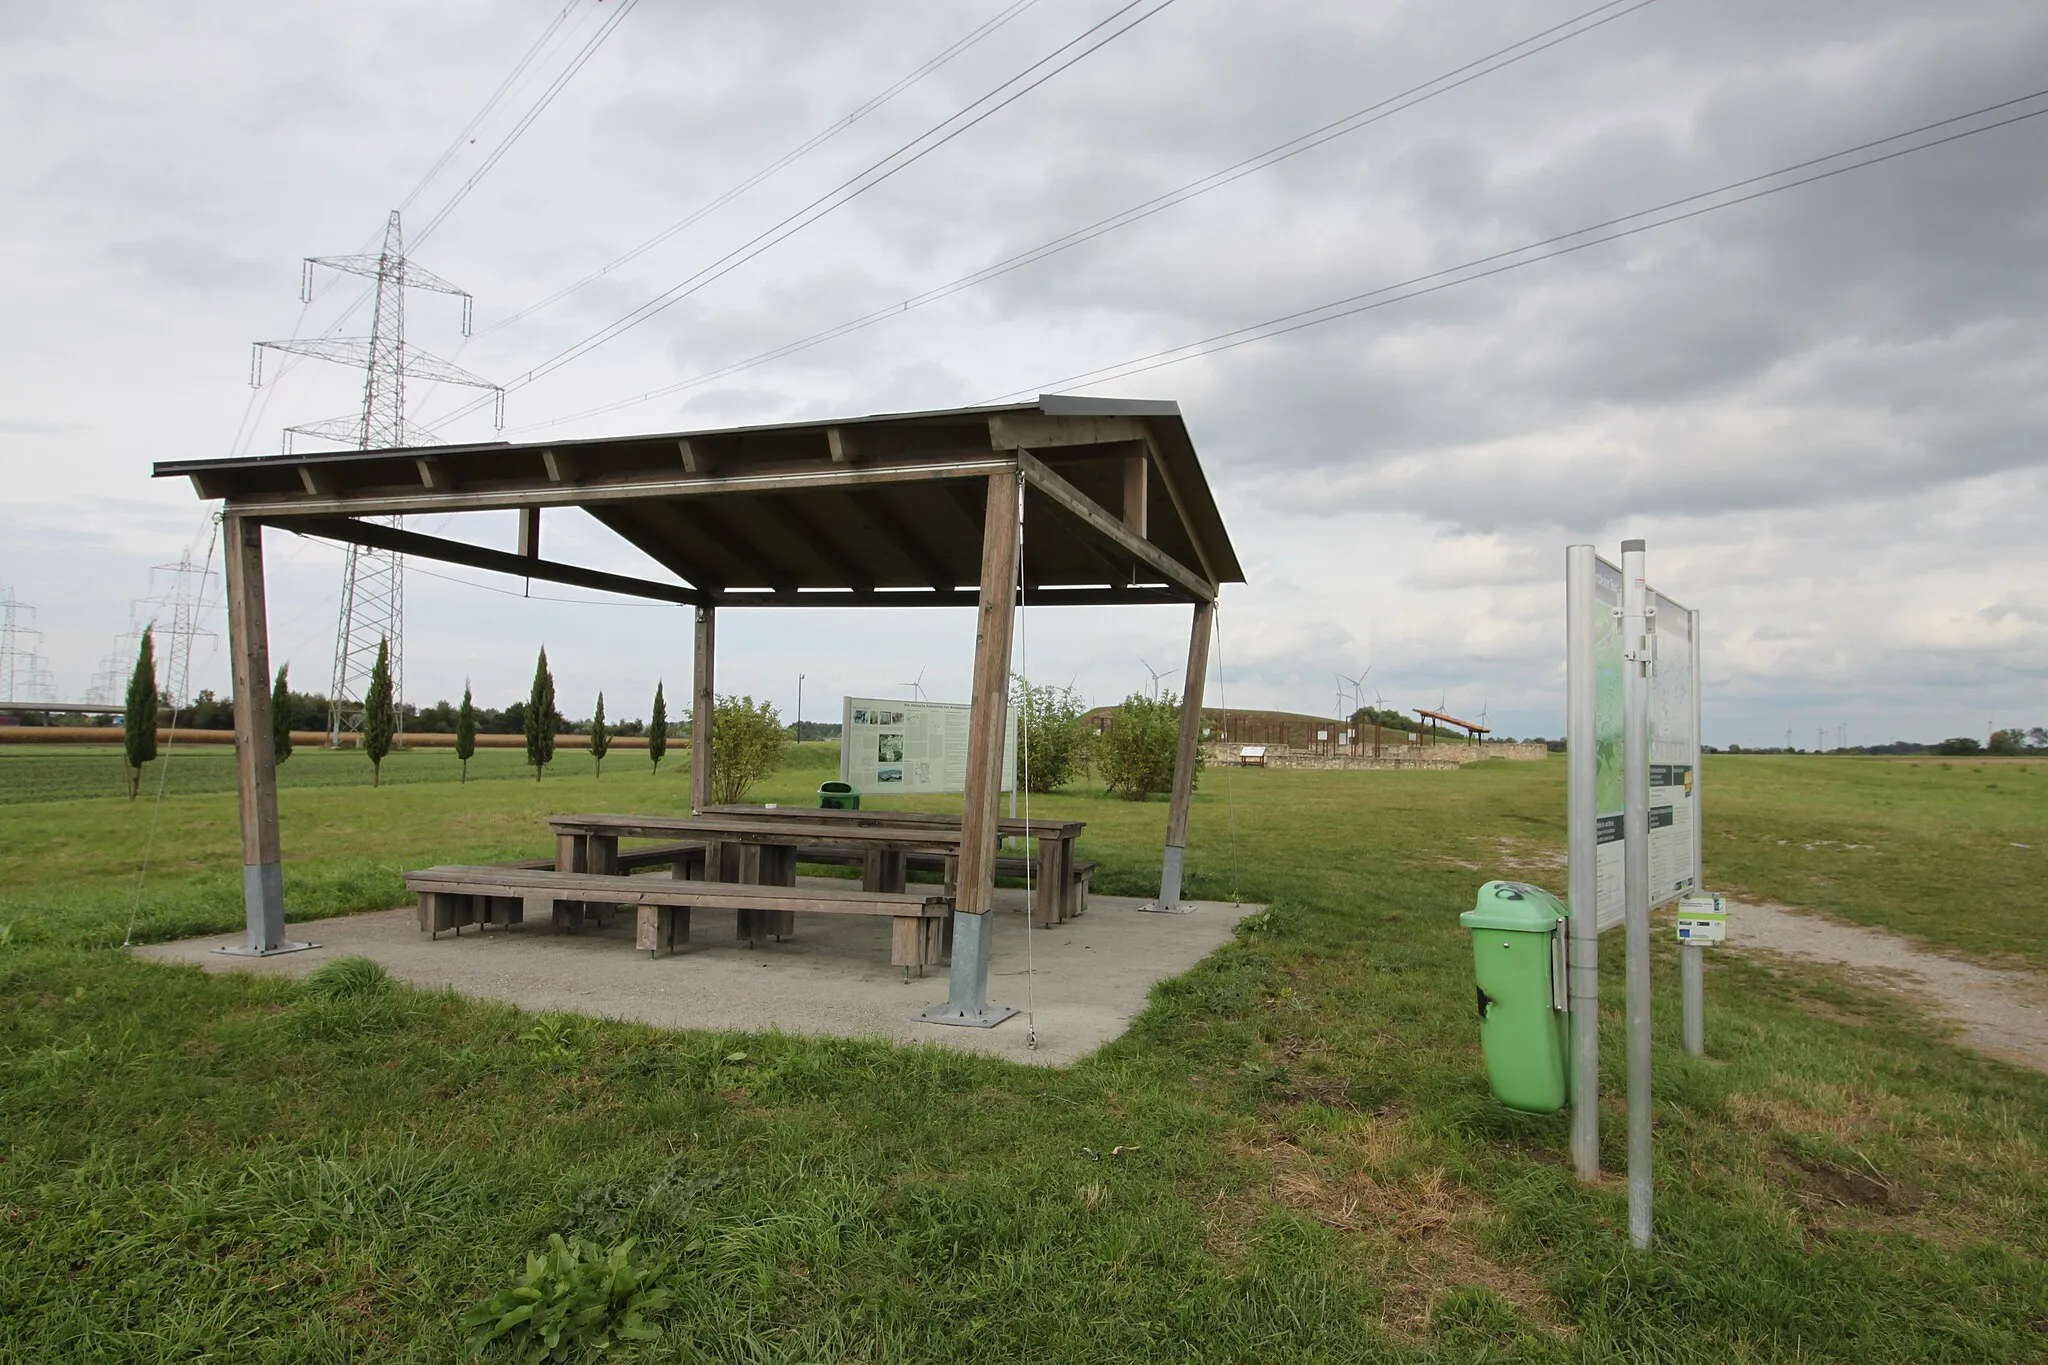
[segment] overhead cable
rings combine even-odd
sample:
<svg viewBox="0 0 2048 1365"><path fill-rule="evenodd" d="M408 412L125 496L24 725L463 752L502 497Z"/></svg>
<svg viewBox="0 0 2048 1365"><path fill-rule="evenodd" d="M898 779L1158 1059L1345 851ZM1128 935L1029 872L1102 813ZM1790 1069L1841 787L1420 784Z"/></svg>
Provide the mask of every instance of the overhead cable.
<svg viewBox="0 0 2048 1365"><path fill-rule="evenodd" d="M617 10L612 14L477 168L423 228L411 235L412 244L416 246L425 240L453 211L531 126L632 11L639 0L621 0Z"/></svg>
<svg viewBox="0 0 2048 1365"><path fill-rule="evenodd" d="M603 415L692 389L829 342L990 281L1172 208L1483 78L1653 4L1657 0L1608 0L1597 6L1455 68L1164 193L960 277L848 321L707 372L634 396L514 430L532 430Z"/></svg>
<svg viewBox="0 0 2048 1365"><path fill-rule="evenodd" d="M1176 0L1129 0L1120 8L910 141L666 291L508 382L507 391L523 388L622 335L880 185L1172 5ZM463 404L439 420L445 422L477 410L479 404Z"/></svg>
<svg viewBox="0 0 2048 1365"><path fill-rule="evenodd" d="M1089 370L985 400L993 403L1042 392L1092 387L1443 291L1644 232L1674 224L2047 115L2048 105L1882 152L1874 150L2048 98L2048 88L1818 157L1512 249L1286 314L1113 365ZM1865 152L1874 154L1834 165Z"/></svg>
<svg viewBox="0 0 2048 1365"><path fill-rule="evenodd" d="M546 309L640 257L751 190L861 120L1037 4L1041 0L1015 0L1009 6L876 95L668 227L590 273L481 330L477 335L485 337Z"/></svg>

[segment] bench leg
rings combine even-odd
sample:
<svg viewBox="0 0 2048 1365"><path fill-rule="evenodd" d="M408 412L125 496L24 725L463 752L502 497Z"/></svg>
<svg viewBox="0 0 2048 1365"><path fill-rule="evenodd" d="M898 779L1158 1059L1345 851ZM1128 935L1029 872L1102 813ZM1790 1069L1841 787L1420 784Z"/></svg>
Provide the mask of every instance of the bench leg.
<svg viewBox="0 0 2048 1365"><path fill-rule="evenodd" d="M757 884L791 887L796 886L796 848L792 845L763 845L759 850L757 869ZM794 911L762 911L765 930L781 942L795 937L796 916Z"/></svg>
<svg viewBox="0 0 2048 1365"><path fill-rule="evenodd" d="M689 942L690 908L644 905L637 908L635 948L649 952L656 959L668 956L680 945Z"/></svg>
<svg viewBox="0 0 2048 1365"><path fill-rule="evenodd" d="M910 977L910 968L917 967L921 976L925 960L926 939L923 918L910 916L897 916L892 918L891 947L891 965L903 967L906 982Z"/></svg>
<svg viewBox="0 0 2048 1365"><path fill-rule="evenodd" d="M444 929L454 929L458 934L462 925L477 923L476 897L464 894L441 892L422 892L418 894L419 906L419 925L434 938Z"/></svg>
<svg viewBox="0 0 2048 1365"><path fill-rule="evenodd" d="M907 872L905 854L899 850L881 849L865 849L862 854L862 888L867 891L902 894L907 888Z"/></svg>
<svg viewBox="0 0 2048 1365"><path fill-rule="evenodd" d="M1034 927L1054 927L1065 917L1062 913L1066 887L1066 869L1061 853L1065 846L1062 840L1040 840L1037 874L1033 882L1030 910Z"/></svg>
<svg viewBox="0 0 2048 1365"><path fill-rule="evenodd" d="M1073 917L1078 917L1087 912L1093 869L1085 871L1077 871L1072 878L1072 885L1070 912Z"/></svg>

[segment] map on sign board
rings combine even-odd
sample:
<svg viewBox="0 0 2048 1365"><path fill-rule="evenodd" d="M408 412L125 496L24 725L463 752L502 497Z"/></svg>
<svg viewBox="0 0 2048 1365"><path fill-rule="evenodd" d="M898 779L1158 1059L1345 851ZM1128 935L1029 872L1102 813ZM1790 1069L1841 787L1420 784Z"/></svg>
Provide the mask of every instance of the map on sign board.
<svg viewBox="0 0 2048 1365"><path fill-rule="evenodd" d="M971 708L966 704L897 701L848 697L843 702L841 779L865 794L919 794L964 792ZM1013 787L1016 756L1016 719L1013 711L1006 727L1001 785L1005 790Z"/></svg>
<svg viewBox="0 0 2048 1365"><path fill-rule="evenodd" d="M1693 822L1696 810L1695 737L1692 686L1695 661L1689 611L1659 593L1654 593L1656 648L1649 684L1648 707L1650 770L1649 902L1653 908L1695 889L1700 871L1694 866Z"/></svg>
<svg viewBox="0 0 2048 1365"><path fill-rule="evenodd" d="M1596 924L1603 931L1621 923L1625 917L1623 648L1620 614L1623 580L1618 567L1596 557L1594 567L1595 697L1596 735Z"/></svg>

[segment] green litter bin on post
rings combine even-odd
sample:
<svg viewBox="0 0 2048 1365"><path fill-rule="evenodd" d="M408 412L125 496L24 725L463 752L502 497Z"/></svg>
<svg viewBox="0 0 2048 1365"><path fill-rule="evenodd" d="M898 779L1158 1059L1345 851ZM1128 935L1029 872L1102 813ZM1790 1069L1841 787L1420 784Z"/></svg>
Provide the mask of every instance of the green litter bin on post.
<svg viewBox="0 0 2048 1365"><path fill-rule="evenodd" d="M819 787L819 806L824 809L847 809L856 810L860 808L860 795L850 784L840 781L827 781Z"/></svg>
<svg viewBox="0 0 2048 1365"><path fill-rule="evenodd" d="M1474 909L1460 915L1460 923L1471 931L1482 1049L1489 1081L1496 1096L1508 1107L1531 1113L1553 1113L1563 1108L1569 1098L1571 1057L1565 964L1565 928L1569 913L1555 897L1540 888L1519 882L1491 881L1480 889Z"/></svg>

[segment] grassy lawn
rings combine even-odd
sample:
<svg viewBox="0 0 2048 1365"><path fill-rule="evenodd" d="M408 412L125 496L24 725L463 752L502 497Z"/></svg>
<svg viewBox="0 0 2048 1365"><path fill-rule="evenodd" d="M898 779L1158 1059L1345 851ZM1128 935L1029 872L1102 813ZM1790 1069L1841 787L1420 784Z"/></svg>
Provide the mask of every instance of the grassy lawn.
<svg viewBox="0 0 2048 1365"><path fill-rule="evenodd" d="M1562 762L1418 774L1211 770L1199 794L1190 852L1192 893L1268 901L1274 914L1185 976L1162 984L1130 1034L1068 1072L1024 1069L931 1049L565 1021L403 988L336 1000L299 985L132 962L121 953L152 804L100 797L13 800L0 822L0 1359L448 1360L462 1355L458 1314L505 1284L550 1232L641 1241L676 1267L660 1340L613 1351L620 1359L733 1361L1128 1360L2030 1359L2048 1355L2048 1079L1960 1052L1911 1011L1826 975L1717 956L1709 963L1710 1060L1679 1052L1671 951L1659 941L1658 1247L1628 1253L1621 1183L1583 1189L1568 1174L1563 1119L1513 1115L1492 1102L1479 1069L1467 944L1455 920L1488 875L1562 884ZM1985 952L2041 956L2025 936L2043 896L2041 769L1730 757L1709 767L1709 881ZM483 753L459 787L446 751L394 757L377 792L361 756L299 753L280 797L294 915L397 904L403 867L544 852L543 812L683 807L686 767L620 752L596 781L586 755L565 754L542 783L523 780L517 752ZM233 792L173 773L136 922L138 939L235 928L242 915ZM1073 792L1034 800L1034 811L1085 818L1101 891L1150 891L1165 810ZM1620 941L1605 952L1605 1162L1620 1168ZM808 745L757 799L800 801L837 768L831 745ZM0 792L28 768L60 756L0 750Z"/></svg>

